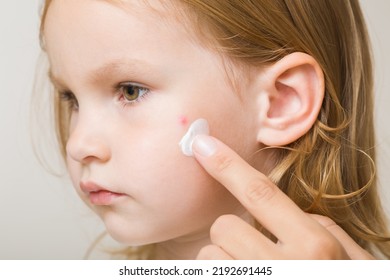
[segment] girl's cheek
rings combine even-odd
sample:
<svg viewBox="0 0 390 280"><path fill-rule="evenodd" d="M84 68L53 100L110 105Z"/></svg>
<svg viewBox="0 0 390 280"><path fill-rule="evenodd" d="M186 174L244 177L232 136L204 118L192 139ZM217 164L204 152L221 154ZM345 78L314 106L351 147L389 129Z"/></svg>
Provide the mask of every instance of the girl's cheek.
<svg viewBox="0 0 390 280"><path fill-rule="evenodd" d="M180 126L185 128L187 126L188 122L188 117L185 115L180 115L178 118L178 122Z"/></svg>

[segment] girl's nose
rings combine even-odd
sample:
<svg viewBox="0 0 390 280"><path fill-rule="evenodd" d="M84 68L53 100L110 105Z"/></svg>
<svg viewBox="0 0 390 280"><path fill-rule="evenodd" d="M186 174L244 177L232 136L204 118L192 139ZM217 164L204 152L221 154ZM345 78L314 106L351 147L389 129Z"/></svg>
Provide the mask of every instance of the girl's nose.
<svg viewBox="0 0 390 280"><path fill-rule="evenodd" d="M92 116L86 116L83 120L79 114L74 121L72 120L70 136L67 143L66 148L67 153L70 158L83 164L86 164L92 161L107 162L111 156L111 151L108 142L108 138L104 128L103 124L99 119Z"/></svg>

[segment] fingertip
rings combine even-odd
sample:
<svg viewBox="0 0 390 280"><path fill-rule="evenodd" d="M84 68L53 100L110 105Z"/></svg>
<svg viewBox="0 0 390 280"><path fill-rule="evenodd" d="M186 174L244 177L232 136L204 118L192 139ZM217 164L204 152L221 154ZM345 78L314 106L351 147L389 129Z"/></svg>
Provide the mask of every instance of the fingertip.
<svg viewBox="0 0 390 280"><path fill-rule="evenodd" d="M217 149L217 144L216 140L212 137L207 135L197 135L194 139L192 145L192 149L194 153L199 155L203 157L210 157L212 156L216 153Z"/></svg>

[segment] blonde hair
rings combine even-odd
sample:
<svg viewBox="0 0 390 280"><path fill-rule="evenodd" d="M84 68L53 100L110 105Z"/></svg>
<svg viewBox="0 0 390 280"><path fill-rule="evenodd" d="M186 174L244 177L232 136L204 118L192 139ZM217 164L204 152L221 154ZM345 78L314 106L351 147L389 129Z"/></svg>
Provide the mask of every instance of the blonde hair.
<svg viewBox="0 0 390 280"><path fill-rule="evenodd" d="M180 0L175 2L191 24L199 38L214 45L229 60L240 65L259 66L273 63L292 52L304 52L315 58L323 70L325 78L325 96L320 113L312 129L305 135L287 147L275 150L277 164L269 177L304 211L328 216L344 229L359 245L374 254L378 252L390 259L390 238L386 223L386 218L378 195L375 162L375 145L373 117L373 70L369 39L361 9L357 0L342 1L336 0L264 0L254 1L232 0ZM57 134L64 157L68 131L69 113L67 108L57 97L55 107L57 126ZM41 41L43 34L45 16L51 1L45 0L41 28Z"/></svg>

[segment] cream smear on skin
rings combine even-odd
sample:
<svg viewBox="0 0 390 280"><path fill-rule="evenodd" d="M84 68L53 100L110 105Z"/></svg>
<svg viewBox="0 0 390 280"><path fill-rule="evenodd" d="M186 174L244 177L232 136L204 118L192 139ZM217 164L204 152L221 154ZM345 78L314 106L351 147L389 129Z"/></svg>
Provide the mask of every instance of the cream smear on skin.
<svg viewBox="0 0 390 280"><path fill-rule="evenodd" d="M189 126L188 130L181 140L179 144L184 155L189 156L193 156L192 146L195 136L200 135L209 135L209 127L208 122L204 119L197 119Z"/></svg>

